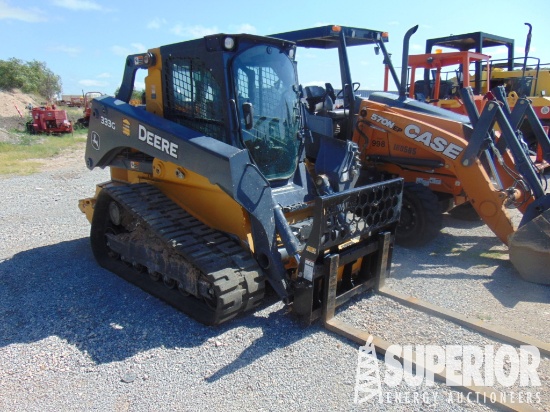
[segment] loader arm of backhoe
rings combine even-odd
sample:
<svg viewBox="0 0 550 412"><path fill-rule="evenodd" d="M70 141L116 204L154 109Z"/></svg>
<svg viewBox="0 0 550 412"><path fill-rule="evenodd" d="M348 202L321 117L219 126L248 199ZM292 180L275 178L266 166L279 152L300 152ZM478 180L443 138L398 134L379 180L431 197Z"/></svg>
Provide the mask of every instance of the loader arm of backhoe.
<svg viewBox="0 0 550 412"><path fill-rule="evenodd" d="M481 160L478 156L466 167L461 161L468 144L465 134L466 126L460 123L400 108L392 107L372 101L366 100L361 103L354 140L364 149L364 157L368 161L370 147L378 147L383 144L388 145L388 151L398 146L400 152L417 153L425 160L430 159L441 165L440 169L448 174L455 175L468 199L481 218L503 243L508 244L508 237L516 231L507 210L508 196L506 192L496 187ZM526 191L513 195L524 199L523 207L533 201L531 194ZM513 178L505 173L501 173L504 187L511 187ZM372 129L382 131L382 137L386 133L387 142L383 143L372 133ZM504 155L503 162L508 167L513 165L508 155ZM497 171L502 172L504 166L496 162ZM524 187L518 187L517 190L524 191Z"/></svg>
<svg viewBox="0 0 550 412"><path fill-rule="evenodd" d="M495 101L488 102L481 114L474 113L470 116L473 125L433 116L406 109L398 105L392 106L368 100L364 100L360 107L354 139L363 150L362 157L367 163L374 164L384 156L372 156L373 151L379 153L382 146L386 152L387 161L397 162L395 154L406 152L410 156L419 156L417 173L431 173L435 176L455 176L457 186L461 186L464 195L485 223L509 249L510 260L524 279L534 283L550 284L550 278L546 275L550 260L550 195L546 193L538 175L528 156L521 146L520 137L510 124L500 105ZM515 227L507 211L511 207L517 208L523 215L519 227ZM499 126L500 134L494 132L495 123ZM432 171L425 166L430 163L434 165ZM409 157L408 165L415 164Z"/></svg>

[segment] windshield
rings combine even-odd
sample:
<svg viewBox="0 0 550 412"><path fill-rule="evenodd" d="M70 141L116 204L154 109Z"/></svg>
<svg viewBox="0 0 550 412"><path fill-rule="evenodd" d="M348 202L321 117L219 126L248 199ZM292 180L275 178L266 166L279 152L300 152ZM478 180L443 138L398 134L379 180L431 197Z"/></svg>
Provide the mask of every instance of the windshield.
<svg viewBox="0 0 550 412"><path fill-rule="evenodd" d="M296 168L300 143L298 138L299 124L299 99L294 64L283 52L272 46L261 45L252 47L236 57L233 62L234 81L237 94L237 105L240 117L242 143L249 150L254 161L266 178L270 180L287 179L293 174ZM242 106L247 103L252 106L253 119L248 129L245 122L245 112Z"/></svg>

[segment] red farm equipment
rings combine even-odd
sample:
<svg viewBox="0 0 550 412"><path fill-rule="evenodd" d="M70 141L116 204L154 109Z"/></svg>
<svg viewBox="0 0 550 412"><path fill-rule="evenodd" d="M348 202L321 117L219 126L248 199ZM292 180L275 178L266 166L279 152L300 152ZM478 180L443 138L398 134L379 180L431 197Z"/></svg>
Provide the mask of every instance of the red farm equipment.
<svg viewBox="0 0 550 412"><path fill-rule="evenodd" d="M27 131L32 134L39 134L43 133L55 135L65 133L73 133L73 125L68 119L66 110L57 110L55 106L45 106L31 108L31 112L32 120L28 121L26 125Z"/></svg>

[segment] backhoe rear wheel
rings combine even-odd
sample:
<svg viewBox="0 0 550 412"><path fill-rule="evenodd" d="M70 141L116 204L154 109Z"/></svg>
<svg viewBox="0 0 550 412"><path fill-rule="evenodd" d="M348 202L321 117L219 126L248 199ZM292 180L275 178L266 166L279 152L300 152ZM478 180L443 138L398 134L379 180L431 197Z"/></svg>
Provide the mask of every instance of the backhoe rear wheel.
<svg viewBox="0 0 550 412"><path fill-rule="evenodd" d="M435 238L440 232L442 225L442 215L438 197L427 187L420 184L410 182L405 184L404 188L401 215L396 234L396 244L403 247L422 246Z"/></svg>

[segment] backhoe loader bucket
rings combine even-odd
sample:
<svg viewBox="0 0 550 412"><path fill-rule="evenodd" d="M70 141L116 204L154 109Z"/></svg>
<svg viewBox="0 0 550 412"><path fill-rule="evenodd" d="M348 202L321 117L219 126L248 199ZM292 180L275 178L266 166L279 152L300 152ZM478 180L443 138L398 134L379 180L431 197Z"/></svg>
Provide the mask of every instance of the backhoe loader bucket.
<svg viewBox="0 0 550 412"><path fill-rule="evenodd" d="M550 285L550 210L546 210L541 214L518 228L516 232L511 235L509 239L509 250L510 260L523 279L530 282Z"/></svg>

